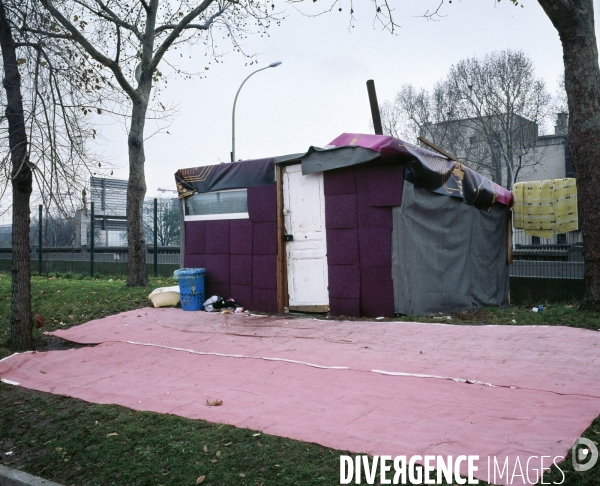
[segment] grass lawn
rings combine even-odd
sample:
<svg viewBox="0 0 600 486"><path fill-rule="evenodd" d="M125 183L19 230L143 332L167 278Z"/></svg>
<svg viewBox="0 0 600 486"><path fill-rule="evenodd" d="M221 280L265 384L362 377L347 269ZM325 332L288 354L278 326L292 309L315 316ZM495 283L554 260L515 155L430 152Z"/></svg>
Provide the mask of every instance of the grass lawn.
<svg viewBox="0 0 600 486"><path fill-rule="evenodd" d="M464 324L475 325L479 324L532 325L555 325L584 328L600 332L600 313L584 311L578 311L578 302L568 302L570 303L552 304L544 305L544 311L536 313L532 311L532 306L521 307L513 306L507 309L495 308L486 308L473 311L458 312L424 317L420 316L403 316L395 319L400 321L419 322L438 322L452 324Z"/></svg>
<svg viewBox="0 0 600 486"><path fill-rule="evenodd" d="M225 425L148 412L138 412L118 406L92 404L80 400L38 392L0 383L0 462L66 485L137 485L171 486L194 485L203 475L202 485L339 485L339 456L345 452ZM149 288L126 288L123 277L107 277L97 280L59 277L32 277L32 307L46 319L45 331L69 327L100 317L149 305L147 296L155 287L175 284L171 279L152 279ZM600 330L600 314L577 312L576 304L548 305L543 313L532 313L530 308L493 309L458 313L426 317L403 317L398 320L477 324L495 324L540 325L563 325ZM0 358L9 354L10 274L0 274ZM583 486L600 485L600 463L589 471L580 474L572 470L570 457L564 462L565 480L562 484ZM60 349L65 344L50 341L36 329L36 339L40 349ZM583 436L600 443L600 416L586 431ZM562 475L556 470L545 476L546 483L562 482Z"/></svg>
<svg viewBox="0 0 600 486"><path fill-rule="evenodd" d="M45 319L45 326L34 331L37 347L44 350L48 345L47 339L43 336L43 332L69 327L109 315L151 305L147 295L156 287L176 285L176 279L150 278L149 288L126 288L125 277L104 277L96 279L81 275L66 274L62 276L44 277L33 276L31 280L32 292L32 312L41 314ZM0 359L10 354L9 347L11 276L6 273L0 273Z"/></svg>

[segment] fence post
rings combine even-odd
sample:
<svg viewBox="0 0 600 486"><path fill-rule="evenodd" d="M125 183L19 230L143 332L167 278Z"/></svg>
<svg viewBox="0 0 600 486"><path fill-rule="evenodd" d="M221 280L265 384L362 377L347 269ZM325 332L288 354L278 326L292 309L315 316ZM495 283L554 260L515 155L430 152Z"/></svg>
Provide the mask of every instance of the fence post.
<svg viewBox="0 0 600 486"><path fill-rule="evenodd" d="M157 277L158 271L158 259L157 236L158 229L157 214L158 214L157 207L157 198L154 198L154 210L153 214L154 230L153 240L154 252L153 269L154 273L154 277Z"/></svg>
<svg viewBox="0 0 600 486"><path fill-rule="evenodd" d="M90 216L90 274L92 278L94 275L94 217L95 219L94 212L94 202L89 203L91 207Z"/></svg>
<svg viewBox="0 0 600 486"><path fill-rule="evenodd" d="M42 222L43 214L43 206L41 203L39 206L38 230L38 273L40 277L42 274L42 241L43 243L42 234L42 230L43 226Z"/></svg>

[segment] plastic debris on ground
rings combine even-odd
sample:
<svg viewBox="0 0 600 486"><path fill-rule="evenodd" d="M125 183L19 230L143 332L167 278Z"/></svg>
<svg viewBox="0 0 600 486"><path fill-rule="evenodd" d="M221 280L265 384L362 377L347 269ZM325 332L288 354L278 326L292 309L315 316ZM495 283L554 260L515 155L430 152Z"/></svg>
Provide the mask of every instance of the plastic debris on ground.
<svg viewBox="0 0 600 486"><path fill-rule="evenodd" d="M155 289L148 297L152 302L155 307L161 307L172 306L177 305L180 301L180 289L178 285L177 286L163 287Z"/></svg>
<svg viewBox="0 0 600 486"><path fill-rule="evenodd" d="M204 302L204 309L208 312L212 312L231 313L242 313L244 309L237 304L233 298L226 298L214 295ZM237 311L238 307L242 311ZM228 312L222 312L224 310L228 310Z"/></svg>

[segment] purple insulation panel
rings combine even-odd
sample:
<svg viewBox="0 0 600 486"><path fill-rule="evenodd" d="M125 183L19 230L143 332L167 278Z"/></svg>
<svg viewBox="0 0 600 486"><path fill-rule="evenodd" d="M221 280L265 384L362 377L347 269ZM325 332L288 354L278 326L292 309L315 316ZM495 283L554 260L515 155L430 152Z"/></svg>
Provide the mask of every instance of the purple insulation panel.
<svg viewBox="0 0 600 486"><path fill-rule="evenodd" d="M231 284L241 285L252 286L252 255L230 255L230 268L229 272Z"/></svg>
<svg viewBox="0 0 600 486"><path fill-rule="evenodd" d="M392 207L401 204L403 181L403 167L399 165L388 166L365 165L325 172L326 214L330 311L332 315L339 315L376 317L380 316L393 317L394 311L393 282L391 276L391 255ZM354 192L349 191L351 185L348 181L354 181Z"/></svg>
<svg viewBox="0 0 600 486"><path fill-rule="evenodd" d="M378 207L370 206L369 203L370 193L357 194L357 206L358 226L364 228L387 228L391 231L393 227L392 212L390 207Z"/></svg>
<svg viewBox="0 0 600 486"><path fill-rule="evenodd" d="M271 312L273 313L277 312L277 291L274 289L269 289L253 288L253 308L265 312Z"/></svg>
<svg viewBox="0 0 600 486"><path fill-rule="evenodd" d="M229 284L230 280L229 270L230 262L230 256L227 254L208 254L206 257L206 282L225 283Z"/></svg>
<svg viewBox="0 0 600 486"><path fill-rule="evenodd" d="M372 317L394 317L394 307L393 284L391 273L391 264L386 265L375 265L365 266L361 265L361 275L360 310L361 316Z"/></svg>
<svg viewBox="0 0 600 486"><path fill-rule="evenodd" d="M190 221L185 223L185 249L186 255L195 254L206 254L206 221Z"/></svg>
<svg viewBox="0 0 600 486"><path fill-rule="evenodd" d="M230 254L248 255L252 255L252 234L253 224L251 220L247 219L242 219L238 220L229 220L230 228L230 235L229 239L230 243Z"/></svg>
<svg viewBox="0 0 600 486"><path fill-rule="evenodd" d="M334 170L324 172L324 196L339 195L354 195L356 192L354 174L354 169L352 168Z"/></svg>
<svg viewBox="0 0 600 486"><path fill-rule="evenodd" d="M362 164L354 167L355 171L356 194L367 193L370 191L370 181L372 170L374 166L370 164Z"/></svg>
<svg viewBox="0 0 600 486"><path fill-rule="evenodd" d="M253 308L253 293L252 286L248 285L236 285L232 283L231 286L231 292L229 296L233 298L237 303L243 307L248 308Z"/></svg>
<svg viewBox="0 0 600 486"><path fill-rule="evenodd" d="M329 265L328 268L329 294L330 298L356 299L360 293L360 265Z"/></svg>
<svg viewBox="0 0 600 486"><path fill-rule="evenodd" d="M336 316L360 317L360 298L349 299L330 297L330 314Z"/></svg>
<svg viewBox="0 0 600 486"><path fill-rule="evenodd" d="M276 262L276 255L253 255L252 278L252 284L255 289L277 289Z"/></svg>
<svg viewBox="0 0 600 486"><path fill-rule="evenodd" d="M277 253L277 230L275 222L255 222L253 225L253 255L272 255Z"/></svg>
<svg viewBox="0 0 600 486"><path fill-rule="evenodd" d="M327 228L336 229L357 228L357 213L356 208L357 200L355 194L349 194L347 195L331 195L325 197L325 217Z"/></svg>
<svg viewBox="0 0 600 486"><path fill-rule="evenodd" d="M387 207L400 206L402 201L402 195L404 176L404 166L400 165L382 165L371 167L368 180L369 188L368 192L369 196L369 205L374 206L385 206Z"/></svg>
<svg viewBox="0 0 600 486"><path fill-rule="evenodd" d="M276 228L276 192L275 185L247 188L249 219L216 220L193 222L186 222L186 251L184 262L187 267L206 268L206 296L217 295L233 298L246 308L266 312L277 312L276 270L277 235Z"/></svg>
<svg viewBox="0 0 600 486"><path fill-rule="evenodd" d="M358 229L359 241L359 251L361 268L365 266L376 265L388 265L391 273L391 229L385 228L376 228L362 227ZM391 212L390 208L387 209Z"/></svg>
<svg viewBox="0 0 600 486"><path fill-rule="evenodd" d="M248 210L250 219L254 222L276 222L276 185L272 186L265 186L251 187L247 188L248 202Z"/></svg>
<svg viewBox="0 0 600 486"><path fill-rule="evenodd" d="M205 285L205 298L207 299L214 295L222 297L227 298L231 297L231 291L229 283L221 283L211 282L207 281Z"/></svg>
<svg viewBox="0 0 600 486"><path fill-rule="evenodd" d="M358 246L358 234L356 229L331 229L327 228L327 255L328 265L351 265L359 263Z"/></svg>
<svg viewBox="0 0 600 486"><path fill-rule="evenodd" d="M206 268L206 254L199 255L191 254L186 253L184 257L184 268Z"/></svg>
<svg viewBox="0 0 600 486"><path fill-rule="evenodd" d="M218 220L214 221L206 221L206 254L229 254L229 220Z"/></svg>

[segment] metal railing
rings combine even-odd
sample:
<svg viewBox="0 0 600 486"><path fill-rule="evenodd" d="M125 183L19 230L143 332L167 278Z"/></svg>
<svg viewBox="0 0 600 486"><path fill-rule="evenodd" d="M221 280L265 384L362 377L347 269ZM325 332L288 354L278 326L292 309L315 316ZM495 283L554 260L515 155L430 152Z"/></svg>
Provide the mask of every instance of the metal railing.
<svg viewBox="0 0 600 486"><path fill-rule="evenodd" d="M527 235L521 230L517 230L513 236L513 262L510 268L511 302L517 304L563 302L584 298L585 290L584 280L585 272L585 266L582 251L583 250L580 233L576 232L563 235L553 234L552 238L538 238Z"/></svg>
<svg viewBox="0 0 600 486"><path fill-rule="evenodd" d="M114 216L107 217L102 210L98 215L93 200L87 211L78 212L77 216L70 220L54 218L43 214L43 207L39 205L38 218L32 222L30 237L30 254L32 274L45 275L60 273L85 274L93 276L100 275L127 275L126 221L124 216L117 221ZM146 249L146 260L149 275L169 277L180 267L179 228L179 216L173 213L172 208L159 207L157 198L145 201L144 222L147 236ZM0 248L0 271L10 272L12 264L12 250L10 246L10 227L2 227L3 244ZM159 240L176 243L160 245ZM106 243L111 240L118 244L110 245ZM62 236L52 238L48 234ZM48 243L53 240L56 244L52 245Z"/></svg>

